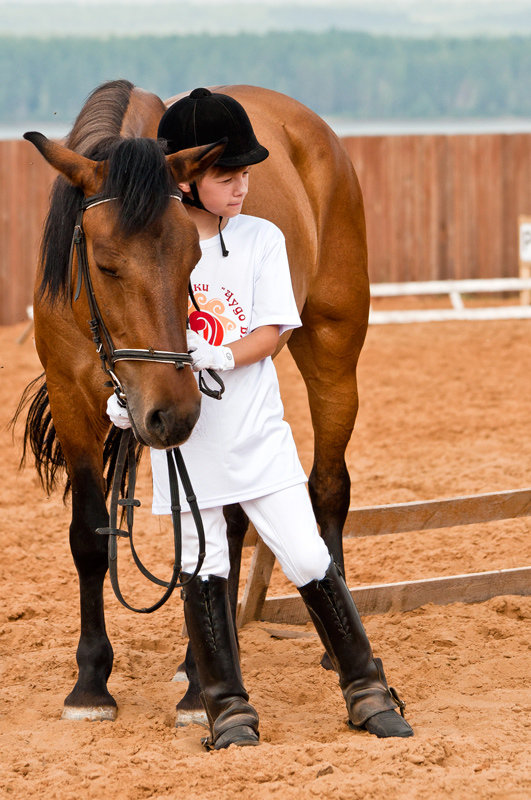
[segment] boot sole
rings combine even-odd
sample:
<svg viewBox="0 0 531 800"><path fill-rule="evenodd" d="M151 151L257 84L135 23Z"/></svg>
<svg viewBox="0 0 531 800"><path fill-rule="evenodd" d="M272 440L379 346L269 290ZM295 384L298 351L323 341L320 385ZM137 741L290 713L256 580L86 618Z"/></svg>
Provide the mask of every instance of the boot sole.
<svg viewBox="0 0 531 800"><path fill-rule="evenodd" d="M356 726L350 721L348 721L348 726L351 730L358 731L363 731L375 736L378 738L408 738L414 736L414 731L404 719L404 723L408 727L403 729L403 732L385 733L380 733L371 731L367 729L366 725L360 726Z"/></svg>

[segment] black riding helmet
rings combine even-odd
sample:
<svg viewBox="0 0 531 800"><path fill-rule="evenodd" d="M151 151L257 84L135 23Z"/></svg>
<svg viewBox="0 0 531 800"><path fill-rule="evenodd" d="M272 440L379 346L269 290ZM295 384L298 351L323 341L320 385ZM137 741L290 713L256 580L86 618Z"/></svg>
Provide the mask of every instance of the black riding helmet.
<svg viewBox="0 0 531 800"><path fill-rule="evenodd" d="M166 111L159 124L157 137L166 139L171 153L191 147L213 143L227 137L227 146L215 166L230 168L243 167L258 163L266 159L270 153L257 140L247 113L238 101L227 95L212 92L205 88L196 88L189 95L179 100Z"/></svg>
<svg viewBox="0 0 531 800"><path fill-rule="evenodd" d="M224 139L228 140L224 151L214 165L228 169L248 166L259 163L267 158L270 152L257 141L247 113L241 104L232 97L219 93L213 93L205 88L196 88L186 97L179 100L169 107L160 120L157 137L167 141L168 148L171 153L192 147L209 144ZM193 198L183 198L184 202L206 211L201 200L196 183L192 182L190 186ZM228 255L221 231L221 216L218 227L223 257Z"/></svg>

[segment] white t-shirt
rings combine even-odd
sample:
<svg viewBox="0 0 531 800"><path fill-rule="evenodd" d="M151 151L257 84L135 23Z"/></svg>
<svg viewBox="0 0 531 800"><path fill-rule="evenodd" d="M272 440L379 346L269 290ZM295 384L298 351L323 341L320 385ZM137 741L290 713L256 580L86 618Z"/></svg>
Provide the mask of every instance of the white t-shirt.
<svg viewBox="0 0 531 800"><path fill-rule="evenodd" d="M201 413L189 439L180 447L200 508L210 508L263 496L307 480L299 460L290 427L285 420L276 371L271 358L267 357L257 363L220 374L226 386L221 401L202 395ZM191 284L200 312L189 303L190 326L212 344L226 345L265 325L278 325L280 333L301 326L293 292L283 234L273 223L245 214L229 220L223 231L223 238L230 255L222 257L219 235L201 242L202 257L191 274ZM151 449L153 480L153 514L171 514L166 451ZM182 508L189 509L180 485ZM202 374L205 380L216 388L206 372Z"/></svg>

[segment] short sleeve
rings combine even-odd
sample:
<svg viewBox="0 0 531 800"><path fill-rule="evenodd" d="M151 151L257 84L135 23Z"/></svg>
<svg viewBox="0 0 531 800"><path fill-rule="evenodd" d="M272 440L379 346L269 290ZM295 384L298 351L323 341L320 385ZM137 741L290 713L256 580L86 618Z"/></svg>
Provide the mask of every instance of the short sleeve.
<svg viewBox="0 0 531 800"><path fill-rule="evenodd" d="M264 325L278 325L280 334L302 325L295 301L292 284L284 237L281 231L270 223L264 237L262 253L255 274L252 314L249 327L249 332Z"/></svg>

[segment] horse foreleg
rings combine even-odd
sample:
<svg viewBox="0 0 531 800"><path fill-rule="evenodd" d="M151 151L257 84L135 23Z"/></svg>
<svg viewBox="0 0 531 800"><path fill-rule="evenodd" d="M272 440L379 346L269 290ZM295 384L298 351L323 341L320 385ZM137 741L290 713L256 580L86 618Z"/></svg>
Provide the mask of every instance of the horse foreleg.
<svg viewBox="0 0 531 800"><path fill-rule="evenodd" d="M116 702L107 689L107 681L112 670L113 652L105 627L103 596L103 584L108 565L107 548L107 537L95 533L96 528L108 526L108 516L102 489L101 477L94 474L91 470L83 469L72 474L72 498L73 510L70 531L70 546L79 578L81 622L80 638L77 650L78 678L73 690L66 698L62 718L70 719L114 720L117 712Z"/></svg>
<svg viewBox="0 0 531 800"><path fill-rule="evenodd" d="M344 570L342 534L350 503L350 479L345 460L345 452L352 433L358 408L358 397L356 371L358 357L364 337L347 336L338 322L334 324L301 328L294 332L288 344L306 384L314 433L314 461L309 480L309 489L315 514L321 533L336 563Z"/></svg>
<svg viewBox="0 0 531 800"><path fill-rule="evenodd" d="M229 549L230 566L229 580L229 596L232 613L236 631L236 616L242 548L244 539L248 524L248 518L237 503L224 507L224 514L227 525L227 534ZM177 713L176 726L184 726L193 722L206 723L207 719L200 697L200 685L196 665L191 650L190 644L188 644L184 662L178 667L176 677L185 673L188 680L188 687L183 697L177 704L176 709Z"/></svg>
<svg viewBox="0 0 531 800"><path fill-rule="evenodd" d="M287 344L306 383L314 433L314 461L309 480L309 490L314 511L321 534L334 560L344 574L344 562L342 538L343 529L350 504L350 478L345 459L345 452L352 433L358 408L358 397L356 375L357 360L364 340L365 328L361 325L358 331L337 322L327 324L324 320L321 325L306 326L295 331ZM322 662L325 667L332 668L326 654Z"/></svg>

